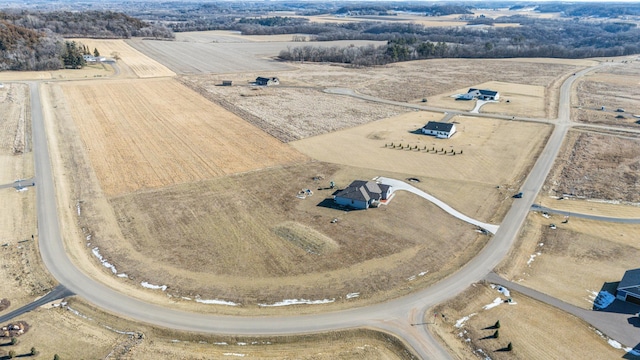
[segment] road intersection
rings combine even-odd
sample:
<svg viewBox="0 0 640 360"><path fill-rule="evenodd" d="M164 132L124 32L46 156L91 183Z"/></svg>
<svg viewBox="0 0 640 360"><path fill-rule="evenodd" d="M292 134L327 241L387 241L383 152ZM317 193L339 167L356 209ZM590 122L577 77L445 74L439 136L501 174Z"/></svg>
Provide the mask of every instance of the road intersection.
<svg viewBox="0 0 640 360"><path fill-rule="evenodd" d="M570 98L572 85L576 79L595 68L589 68L568 78L561 87L558 116L558 120L519 118L515 120L550 123L555 125L554 131L522 186L523 198L515 201L497 230L484 249L460 270L430 287L406 296L383 303L365 307L313 315L273 317L241 317L206 315L181 311L146 303L128 296L92 279L76 267L67 254L61 237L56 195L38 86L35 82L30 83L32 121L36 179L38 228L40 249L44 263L54 277L70 291L99 307L111 312L140 321L174 329L208 333L243 335L273 335L310 333L364 327L379 329L399 337L409 346L418 357L425 359L447 359L451 357L442 346L429 332L426 326L412 326L424 323L426 311L431 307L455 296L472 284L481 280L490 273L509 251L560 150L561 145L570 127ZM330 89L330 93L364 97L342 89ZM421 109L465 115L465 112L430 108L420 106ZM475 116L484 116L511 120L512 116L471 114ZM372 101L395 103L378 99L366 99Z"/></svg>

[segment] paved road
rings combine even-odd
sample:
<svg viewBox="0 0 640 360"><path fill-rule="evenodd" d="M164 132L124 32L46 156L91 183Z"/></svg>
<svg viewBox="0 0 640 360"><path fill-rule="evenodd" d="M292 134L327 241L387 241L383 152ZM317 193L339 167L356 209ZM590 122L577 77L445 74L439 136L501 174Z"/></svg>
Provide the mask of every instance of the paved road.
<svg viewBox="0 0 640 360"><path fill-rule="evenodd" d="M494 273L489 273L485 279L490 282L497 284L543 302L575 316L585 321L593 326L609 337L630 347L640 345L640 320L637 315L640 310L640 306L624 302L617 300L604 310L587 310L567 303L545 294L518 284L506 280Z"/></svg>
<svg viewBox="0 0 640 360"><path fill-rule="evenodd" d="M14 182L8 184L4 184L0 185L0 189L7 188L12 188L19 189L25 187L35 186L35 178L31 178L27 179L23 179L17 180Z"/></svg>
<svg viewBox="0 0 640 360"><path fill-rule="evenodd" d="M279 317L238 317L205 315L185 312L144 303L113 290L91 279L73 265L66 254L60 235L53 180L37 85L31 82L34 149L37 176L39 183L37 190L38 225L41 252L44 263L55 278L68 289L103 309L141 321L175 329L224 334L251 335L298 334L367 326L389 332L403 339L422 359L449 359L449 355L427 330L427 325L411 326L424 323L425 311L432 306L452 298L491 272L509 250L559 151L563 139L569 127L569 103L571 86L576 78L587 72L586 70L571 78L561 86L559 116L557 124L548 142L522 187L523 198L515 201L495 235L478 255L457 272L431 287L407 296L384 303L361 308L315 315ZM510 119L510 116L473 114L477 116ZM461 113L455 111L416 106L418 108L453 113ZM544 122L549 120L520 118L524 120Z"/></svg>
<svg viewBox="0 0 640 360"><path fill-rule="evenodd" d="M411 185L399 180L383 177L378 177L376 180L382 183L393 187L394 191L401 190L407 191L417 195L431 202L453 216L468 223L475 225L486 230L494 235L500 226L482 222L469 217L452 208L452 207L431 195Z"/></svg>
<svg viewBox="0 0 640 360"><path fill-rule="evenodd" d="M531 205L531 211L538 211L568 216L577 218L581 218L591 220L609 222L631 224L640 224L640 219L636 218L626 218L612 217L584 214L566 211L553 209L545 207L535 204Z"/></svg>
<svg viewBox="0 0 640 360"><path fill-rule="evenodd" d="M4 315L0 316L0 324L3 324L8 321L27 312L31 311L54 300L62 299L66 297L74 295L72 292L67 289L62 285L58 285L58 286L44 296L22 307Z"/></svg>

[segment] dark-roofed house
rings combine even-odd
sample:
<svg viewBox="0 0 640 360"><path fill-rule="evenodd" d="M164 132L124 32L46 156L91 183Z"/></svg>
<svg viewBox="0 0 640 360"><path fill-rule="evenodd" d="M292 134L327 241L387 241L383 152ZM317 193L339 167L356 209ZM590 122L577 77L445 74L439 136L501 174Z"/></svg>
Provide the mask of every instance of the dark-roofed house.
<svg viewBox="0 0 640 360"><path fill-rule="evenodd" d="M380 184L373 181L369 181L355 180L346 188L335 194L334 200L337 204L358 209L366 209L370 207L379 205L380 201L389 199L392 192L392 188L390 185Z"/></svg>
<svg viewBox="0 0 640 360"><path fill-rule="evenodd" d="M490 100L494 100L494 101L499 99L499 92L491 90L485 89L480 89L470 88L468 93L461 96L458 98L470 100L474 98L487 101Z"/></svg>
<svg viewBox="0 0 640 360"><path fill-rule="evenodd" d="M451 123L436 122L430 121L421 129L423 134L429 135L433 135L439 138L450 138L456 131L455 124Z"/></svg>
<svg viewBox="0 0 640 360"><path fill-rule="evenodd" d="M617 288L616 297L621 300L640 305L640 268L626 271L624 275Z"/></svg>
<svg viewBox="0 0 640 360"><path fill-rule="evenodd" d="M257 77L255 83L257 85L263 86L278 85L279 83L279 79L276 77L267 78L263 77Z"/></svg>

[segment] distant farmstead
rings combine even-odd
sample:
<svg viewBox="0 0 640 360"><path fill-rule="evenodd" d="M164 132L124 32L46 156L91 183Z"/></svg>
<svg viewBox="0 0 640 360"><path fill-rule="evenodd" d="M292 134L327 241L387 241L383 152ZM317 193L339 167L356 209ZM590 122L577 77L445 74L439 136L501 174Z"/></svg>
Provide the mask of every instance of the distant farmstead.
<svg viewBox="0 0 640 360"><path fill-rule="evenodd" d="M498 91L489 90L485 89L480 89L470 88L468 93L458 96L458 99L465 100L471 100L475 99L487 101L494 101L499 100L499 96L500 96Z"/></svg>
<svg viewBox="0 0 640 360"><path fill-rule="evenodd" d="M640 305L640 268L626 271L624 275L617 288L616 297L620 300Z"/></svg>
<svg viewBox="0 0 640 360"><path fill-rule="evenodd" d="M447 123L430 121L422 128L421 127L421 132L426 135L433 135L439 138L450 138L456 131L455 124L451 123Z"/></svg>
<svg viewBox="0 0 640 360"><path fill-rule="evenodd" d="M346 188L335 194L334 201L339 205L351 207L357 209L366 209L370 207L377 207L381 202L389 200L393 192L393 188L389 185L382 184L371 181L355 180Z"/></svg>
<svg viewBox="0 0 640 360"><path fill-rule="evenodd" d="M255 81L255 84L261 86L265 86L278 85L279 83L279 79L276 77L267 78L263 77L257 77Z"/></svg>

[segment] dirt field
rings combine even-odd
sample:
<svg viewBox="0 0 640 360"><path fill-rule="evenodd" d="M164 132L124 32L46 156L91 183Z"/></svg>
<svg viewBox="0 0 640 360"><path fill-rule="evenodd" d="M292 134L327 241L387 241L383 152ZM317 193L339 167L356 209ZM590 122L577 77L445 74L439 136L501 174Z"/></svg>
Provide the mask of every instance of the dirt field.
<svg viewBox="0 0 640 360"><path fill-rule="evenodd" d="M199 77L184 77L180 81L215 102L224 106L261 129L284 142L297 140L363 124L397 115L406 112L406 108L381 104L355 99L346 99L325 93L321 89L313 88L287 87L287 82L283 80L280 86L264 87L257 87L245 86L251 81L257 76L245 75L245 79L238 81L236 77L236 83L243 86L218 86L209 79L203 79Z"/></svg>
<svg viewBox="0 0 640 360"><path fill-rule="evenodd" d="M445 314L446 318L438 316L434 325L429 325L431 330L447 344L449 349L458 359L487 358L498 360L505 359L567 359L571 358L594 359L611 359L620 358L625 355L624 351L614 349L587 324L576 318L561 311L512 291L511 297L515 303L511 305L503 303L498 306L484 310L483 306L491 304L497 298L507 298L488 285L476 284L453 300L437 307L429 313L430 317L424 321L433 322L432 313ZM499 338L492 337L496 329L491 327L500 320ZM498 351L506 347L511 342L514 350L508 352Z"/></svg>
<svg viewBox="0 0 640 360"><path fill-rule="evenodd" d="M206 359L233 357L248 357L256 359L368 359L390 360L414 359L397 339L382 333L363 329L302 336L251 338L206 335L168 329L160 329L118 318L94 309L78 299L69 298L64 306L48 304L20 318L31 326L28 332L18 337L18 344L0 348L0 356L6 356L9 350L14 350L18 355L27 354L33 346L39 352L38 358L51 359L57 353L61 359L136 359L149 360L173 358L186 359Z"/></svg>
<svg viewBox="0 0 640 360"><path fill-rule="evenodd" d="M640 116L640 92L637 87L640 82L640 61L631 61L620 65L608 67L591 74L581 79L578 83L573 102L579 107L573 111L573 119L585 123L594 123L639 128L640 117L634 117L634 115ZM616 112L621 108L624 112Z"/></svg>
<svg viewBox="0 0 640 360"><path fill-rule="evenodd" d="M183 74L222 73L231 73L249 71L262 71L266 72L283 71L293 69L289 64L273 60L281 51L291 47L307 45L327 47L346 47L351 45L362 46L370 44L379 45L385 44L381 41L348 40L340 41L316 42L295 42L291 41L281 42L262 41L249 43L237 41L237 36L229 36L230 40L214 43L202 41L213 37L208 31L201 35L197 33L190 33L181 39L190 41L159 41L135 39L127 40L128 44L149 57L155 59L176 73ZM216 32L215 37L219 38L225 35ZM189 53L188 57L182 56Z"/></svg>
<svg viewBox="0 0 640 360"><path fill-rule="evenodd" d="M545 196L561 197L565 194L572 194L579 199L592 199L616 202L640 204L640 150L638 146L640 140L636 140L606 135L601 135L574 131L569 133L559 157L543 189Z"/></svg>
<svg viewBox="0 0 640 360"><path fill-rule="evenodd" d="M457 133L451 139L440 139L412 132L432 120L439 120L443 115L429 112L412 112L395 117L361 126L290 143L297 149L315 159L344 165L412 174L419 177L425 177L453 181L470 181L490 186L494 188L498 185L506 191L519 189L520 184L544 143L551 129L543 124L504 121L467 117L456 117L451 120L456 122ZM438 150L455 151L457 155L428 152L424 148ZM391 148L392 143L396 146L402 144L405 149ZM408 151L407 145L421 149ZM511 196L507 192L501 200ZM486 192L476 196L487 196ZM464 205L460 211L468 208Z"/></svg>
<svg viewBox="0 0 640 360"><path fill-rule="evenodd" d="M67 83L61 85L69 111L75 120L105 194L113 195L145 188L154 188L234 173L304 161L303 156L225 110L213 104L171 79L135 81L124 81Z"/></svg>

